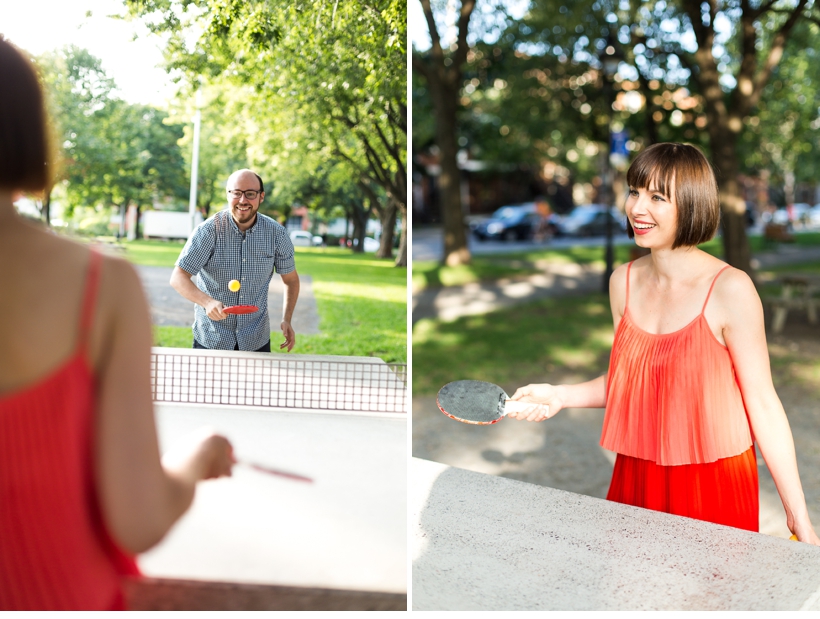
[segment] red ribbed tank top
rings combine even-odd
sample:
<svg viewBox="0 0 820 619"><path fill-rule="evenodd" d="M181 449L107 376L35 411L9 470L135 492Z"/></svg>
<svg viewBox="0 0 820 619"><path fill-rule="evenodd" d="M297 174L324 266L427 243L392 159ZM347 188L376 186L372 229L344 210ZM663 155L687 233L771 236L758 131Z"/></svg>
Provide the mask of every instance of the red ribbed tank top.
<svg viewBox="0 0 820 619"><path fill-rule="evenodd" d="M83 610L120 608L124 607L120 574L138 574L135 562L116 547L104 528L94 483L93 443L96 402L96 379L88 361L87 348L101 264L101 255L92 250L83 300L77 346L72 356L60 367L35 384L13 392L0 395L0 609L33 610L77 609Z"/></svg>
<svg viewBox="0 0 820 619"><path fill-rule="evenodd" d="M651 461L661 465L677 465L707 463L742 453L751 447L753 441L746 412L728 348L716 339L705 318L704 312L717 279L728 266L721 269L712 281L700 314L684 328L668 334L652 334L640 329L633 321L628 307L631 262L627 269L626 300L624 314L615 335L607 378L606 407L600 446L614 452Z"/></svg>

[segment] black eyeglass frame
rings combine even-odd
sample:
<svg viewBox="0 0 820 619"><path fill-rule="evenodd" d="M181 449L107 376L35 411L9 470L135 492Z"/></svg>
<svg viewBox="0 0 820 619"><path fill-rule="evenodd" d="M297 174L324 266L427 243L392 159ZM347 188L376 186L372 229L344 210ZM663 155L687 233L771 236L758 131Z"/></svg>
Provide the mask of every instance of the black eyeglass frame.
<svg viewBox="0 0 820 619"><path fill-rule="evenodd" d="M254 200L260 195L265 192L258 190L241 190L236 189L232 190L226 190L227 194L235 199L239 199L243 196L248 200ZM254 194L252 198L249 194Z"/></svg>

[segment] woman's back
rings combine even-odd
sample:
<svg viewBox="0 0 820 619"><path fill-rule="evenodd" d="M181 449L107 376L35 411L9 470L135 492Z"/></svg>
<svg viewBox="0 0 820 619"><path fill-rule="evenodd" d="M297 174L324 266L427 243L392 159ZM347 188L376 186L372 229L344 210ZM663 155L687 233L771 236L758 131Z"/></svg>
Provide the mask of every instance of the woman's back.
<svg viewBox="0 0 820 619"><path fill-rule="evenodd" d="M37 229L35 224L6 221L0 227L0 260L8 267L0 271L0 286L4 318L0 323L0 348L6 352L0 358L0 397L35 383L65 362L76 348L88 256L86 249Z"/></svg>
<svg viewBox="0 0 820 619"><path fill-rule="evenodd" d="M5 507L0 512L0 530L8 533L0 547L0 609L112 609L124 606L118 574L136 572L135 563L112 542L105 527L97 495L94 470L94 447L96 396L95 370L90 366L87 348L97 304L102 256L33 229L8 223L0 233L0 258L19 265L15 271L19 281L41 285L19 285L7 303L9 319L0 330L0 346L7 352L0 363L2 379L0 394L0 493ZM10 291L8 271L0 276L0 282ZM52 260L60 267L44 268ZM11 251L17 260L8 260Z"/></svg>

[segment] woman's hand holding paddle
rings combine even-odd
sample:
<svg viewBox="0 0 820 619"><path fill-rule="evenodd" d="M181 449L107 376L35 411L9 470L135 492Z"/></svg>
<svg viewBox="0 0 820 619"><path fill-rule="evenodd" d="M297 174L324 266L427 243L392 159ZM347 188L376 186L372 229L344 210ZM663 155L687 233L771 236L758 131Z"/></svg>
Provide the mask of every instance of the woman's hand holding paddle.
<svg viewBox="0 0 820 619"><path fill-rule="evenodd" d="M539 422L550 418L563 408L564 402L560 394L561 387L548 384L530 384L516 390L510 400L525 402L531 402L533 406L518 412L510 411L507 416L514 419Z"/></svg>
<svg viewBox="0 0 820 619"><path fill-rule="evenodd" d="M550 418L564 408L603 408L606 403L606 376L601 376L588 382L570 385L532 384L519 388L513 395L511 400L523 402L530 402L534 405L522 412L510 413L506 416L520 420L533 421L541 421ZM537 405L548 406L547 410Z"/></svg>
<svg viewBox="0 0 820 619"><path fill-rule="evenodd" d="M195 483L203 480L217 478L223 476L232 476L232 467L236 461L233 455L233 447L225 437L215 433L211 429L202 428L184 439L162 457L162 465L169 473L190 483Z"/></svg>

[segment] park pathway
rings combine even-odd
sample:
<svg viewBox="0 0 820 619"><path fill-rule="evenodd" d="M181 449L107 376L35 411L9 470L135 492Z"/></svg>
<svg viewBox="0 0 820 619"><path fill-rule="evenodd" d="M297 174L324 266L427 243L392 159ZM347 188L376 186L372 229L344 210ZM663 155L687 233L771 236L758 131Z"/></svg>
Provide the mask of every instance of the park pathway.
<svg viewBox="0 0 820 619"><path fill-rule="evenodd" d="M477 282L461 286L424 289L413 293L412 308L412 324L423 318L437 318L448 322L463 316L481 314L522 303L563 295L603 291L603 266L572 264L546 261L535 265L541 270L537 273L518 277L509 277L494 281ZM767 268L816 260L820 260L820 247L792 247L782 246L775 250L755 255L753 263L756 268Z"/></svg>

